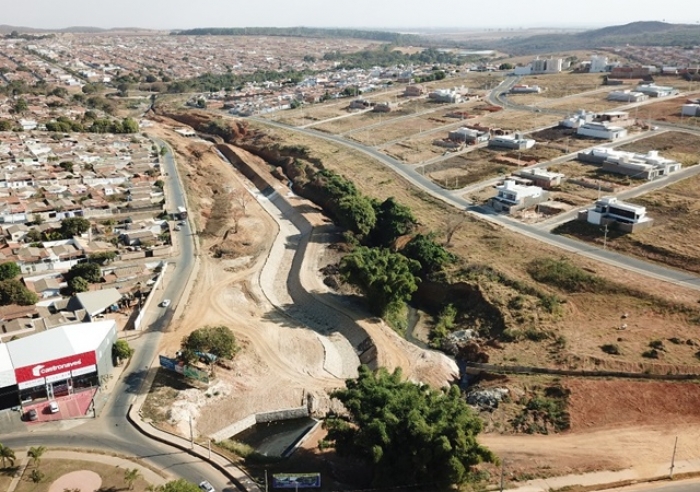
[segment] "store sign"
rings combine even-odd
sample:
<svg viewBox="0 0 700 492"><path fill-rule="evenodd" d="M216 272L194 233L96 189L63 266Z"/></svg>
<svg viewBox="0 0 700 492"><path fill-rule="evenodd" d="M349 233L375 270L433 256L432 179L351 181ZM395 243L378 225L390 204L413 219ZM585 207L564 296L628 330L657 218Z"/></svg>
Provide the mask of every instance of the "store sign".
<svg viewBox="0 0 700 492"><path fill-rule="evenodd" d="M273 474L273 488L284 489L294 489L296 490L306 488L321 488L321 477L320 473L280 473L278 474Z"/></svg>
<svg viewBox="0 0 700 492"><path fill-rule="evenodd" d="M18 383L22 383L41 378L46 378L86 367L91 365L95 365L96 361L94 352L87 352L85 353L47 361L43 363L19 368L15 369L16 378Z"/></svg>
<svg viewBox="0 0 700 492"><path fill-rule="evenodd" d="M23 382L19 382L18 385L19 390L24 390L36 387L45 385L45 378L40 378L36 379Z"/></svg>
<svg viewBox="0 0 700 492"><path fill-rule="evenodd" d="M71 377L71 373L72 372L68 371L67 372L63 372L58 374L53 374L46 377L46 381L47 383L51 383L59 381L64 381L70 378Z"/></svg>
<svg viewBox="0 0 700 492"><path fill-rule="evenodd" d="M90 374L97 371L97 366L93 364L94 365L87 366L79 369L73 370L71 372L73 377L75 377L83 375Z"/></svg>

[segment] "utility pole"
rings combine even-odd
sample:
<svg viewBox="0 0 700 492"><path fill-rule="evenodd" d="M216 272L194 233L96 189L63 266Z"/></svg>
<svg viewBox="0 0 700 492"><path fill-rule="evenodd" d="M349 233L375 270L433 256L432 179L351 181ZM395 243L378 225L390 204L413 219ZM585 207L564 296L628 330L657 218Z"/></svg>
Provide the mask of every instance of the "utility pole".
<svg viewBox="0 0 700 492"><path fill-rule="evenodd" d="M677 447L678 437L676 436L674 444L674 445L671 464L670 468L669 479L672 479L675 466L675 459Z"/></svg>
<svg viewBox="0 0 700 492"><path fill-rule="evenodd" d="M209 439L208 442L208 459L211 460L211 439Z"/></svg>
<svg viewBox="0 0 700 492"><path fill-rule="evenodd" d="M607 222L604 226L604 251L607 247L608 227L608 226Z"/></svg>
<svg viewBox="0 0 700 492"><path fill-rule="evenodd" d="M504 488L504 470L505 460L503 460L501 464L500 483L500 492L503 492Z"/></svg>
<svg viewBox="0 0 700 492"><path fill-rule="evenodd" d="M191 449L195 448L194 447L194 440L193 429L192 418L190 414L189 419L190 437L190 441Z"/></svg>
<svg viewBox="0 0 700 492"><path fill-rule="evenodd" d="M264 483L265 487L265 492L268 492L268 471L269 470L265 469L265 475L264 479L265 479Z"/></svg>

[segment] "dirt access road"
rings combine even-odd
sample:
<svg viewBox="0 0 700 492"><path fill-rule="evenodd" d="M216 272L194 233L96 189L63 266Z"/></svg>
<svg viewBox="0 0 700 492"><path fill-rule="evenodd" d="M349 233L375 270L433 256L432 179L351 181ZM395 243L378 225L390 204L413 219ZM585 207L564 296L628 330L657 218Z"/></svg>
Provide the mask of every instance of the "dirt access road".
<svg viewBox="0 0 700 492"><path fill-rule="evenodd" d="M157 125L148 131L169 141L176 152L178 165L187 187L190 207L200 235L200 270L182 317L174 321L164 339L162 353L172 354L179 348L182 338L193 330L206 325L225 325L232 329L243 348L236 357L231 370L217 369L217 380L208 390L188 389L178 392L167 415L170 424L184 435L188 434L190 415L199 434L209 435L253 413L303 405L308 395L314 395L316 409L323 411L332 405L327 392L344 385L345 378L355 375L359 360L353 349L359 340L348 340L345 335L358 326L371 335L377 347L377 361L390 369L401 367L409 378L443 386L454 375L456 367L440 354L424 351L402 339L382 323L352 312L339 296L331 296L318 273L326 256L328 223L312 204L293 197L288 199L303 210L307 221L317 227L300 233L285 215L299 211L289 211L285 214L215 153L209 144L181 138L164 125ZM242 190L251 196L242 214L236 198ZM288 189L280 183L279 196L287 198ZM244 158L253 161L258 158L238 149ZM297 281L287 280L291 271L296 271Z"/></svg>

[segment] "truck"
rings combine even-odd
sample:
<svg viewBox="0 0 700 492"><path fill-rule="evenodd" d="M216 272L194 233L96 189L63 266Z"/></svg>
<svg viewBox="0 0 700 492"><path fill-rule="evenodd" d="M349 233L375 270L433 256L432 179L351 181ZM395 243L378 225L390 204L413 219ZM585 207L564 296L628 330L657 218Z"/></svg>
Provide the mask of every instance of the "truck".
<svg viewBox="0 0 700 492"><path fill-rule="evenodd" d="M177 218L181 220L185 220L187 217L187 211L185 207L181 206L180 205L177 209L177 213L176 214Z"/></svg>

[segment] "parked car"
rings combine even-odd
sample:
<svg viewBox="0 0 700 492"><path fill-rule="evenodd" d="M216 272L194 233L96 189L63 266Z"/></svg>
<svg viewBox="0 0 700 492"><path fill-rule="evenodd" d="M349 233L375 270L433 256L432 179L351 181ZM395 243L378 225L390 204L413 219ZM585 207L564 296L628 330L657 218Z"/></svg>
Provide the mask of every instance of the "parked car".
<svg viewBox="0 0 700 492"><path fill-rule="evenodd" d="M54 414L59 412L60 411L58 403L54 401L52 401L51 403L50 401L49 407L50 413Z"/></svg>
<svg viewBox="0 0 700 492"><path fill-rule="evenodd" d="M38 420L38 414L36 409L30 409L30 410L26 412L25 417L26 420L30 421L34 421Z"/></svg>
<svg viewBox="0 0 700 492"><path fill-rule="evenodd" d="M161 307L167 308L171 303L172 302L168 299L164 299L161 303Z"/></svg>
<svg viewBox="0 0 700 492"><path fill-rule="evenodd" d="M177 226L173 229L176 231L180 231L181 229L181 227L179 226Z"/></svg>
<svg viewBox="0 0 700 492"><path fill-rule="evenodd" d="M215 488L207 481L202 481L199 485L199 487L202 491L207 492L216 492Z"/></svg>

